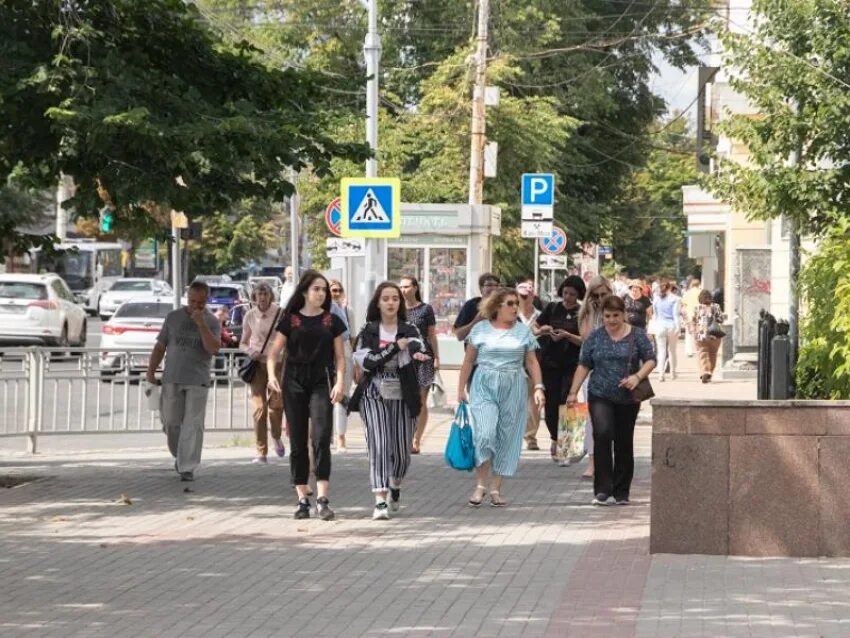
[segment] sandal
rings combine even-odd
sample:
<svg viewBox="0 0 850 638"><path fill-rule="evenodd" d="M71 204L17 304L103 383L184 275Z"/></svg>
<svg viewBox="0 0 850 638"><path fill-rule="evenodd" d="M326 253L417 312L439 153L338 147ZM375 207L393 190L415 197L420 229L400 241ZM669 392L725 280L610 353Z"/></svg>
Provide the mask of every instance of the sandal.
<svg viewBox="0 0 850 638"><path fill-rule="evenodd" d="M486 487L482 485L478 485L472 495L468 501L468 505L472 507L478 507L482 504L484 497L486 493Z"/></svg>
<svg viewBox="0 0 850 638"><path fill-rule="evenodd" d="M501 496L499 490L490 490L490 503L491 507L506 507L506 502Z"/></svg>

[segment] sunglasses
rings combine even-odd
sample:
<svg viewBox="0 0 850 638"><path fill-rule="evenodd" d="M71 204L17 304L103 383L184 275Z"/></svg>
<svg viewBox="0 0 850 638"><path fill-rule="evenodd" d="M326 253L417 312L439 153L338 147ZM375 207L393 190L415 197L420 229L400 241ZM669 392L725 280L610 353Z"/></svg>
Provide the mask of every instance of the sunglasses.
<svg viewBox="0 0 850 638"><path fill-rule="evenodd" d="M511 307L515 307L519 305L519 302L515 300L508 300L503 303L504 306Z"/></svg>
<svg viewBox="0 0 850 638"><path fill-rule="evenodd" d="M331 293L342 293L342 289L338 288L331 288Z"/></svg>

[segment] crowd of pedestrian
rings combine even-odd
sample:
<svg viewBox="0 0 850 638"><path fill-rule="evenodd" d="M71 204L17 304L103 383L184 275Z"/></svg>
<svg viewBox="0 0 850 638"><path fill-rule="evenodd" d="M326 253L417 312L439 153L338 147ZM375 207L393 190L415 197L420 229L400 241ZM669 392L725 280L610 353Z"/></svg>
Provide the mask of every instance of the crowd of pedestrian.
<svg viewBox="0 0 850 638"><path fill-rule="evenodd" d="M595 277L587 283L578 276L567 277L558 287L557 298L545 305L537 298L533 279L523 279L506 288L495 274L485 273L478 280L480 295L468 300L458 312L452 332L465 348L457 389L458 400L467 403L472 429L476 482L467 505L505 507L504 480L517 473L522 447L536 450L541 413L549 436L551 457L557 461L562 409L583 400L588 406L583 439L588 462L582 477L593 480L593 505L628 504L634 467L633 436L641 401L650 396L649 375L658 365L658 381L677 377L677 343L684 328L687 356L698 356L701 382L712 381L725 318L714 294L700 288L698 279L688 283L683 297L672 281ZM286 302L275 303L273 290L262 281L254 289L238 346L251 363L247 379L252 399L256 464L268 464L269 436L276 456L286 456L285 436L289 439L290 480L296 495L295 519L312 516L310 476L315 476L317 517L331 521L330 484L333 439L336 432L336 454L346 451L346 427L350 412L359 412L364 425L375 520L387 519L400 509L402 483L410 469L412 455L419 454L428 418L428 396L440 367L435 311L422 297L418 279L409 275L378 285L368 306L364 326L355 334L342 283L309 270L293 283ZM188 288L188 306L168 314L150 358L147 381L162 384L160 415L180 479L191 481L200 462L211 360L233 338L223 334L223 322L207 310L208 285L197 281ZM160 382L155 376L163 357L165 362Z"/></svg>

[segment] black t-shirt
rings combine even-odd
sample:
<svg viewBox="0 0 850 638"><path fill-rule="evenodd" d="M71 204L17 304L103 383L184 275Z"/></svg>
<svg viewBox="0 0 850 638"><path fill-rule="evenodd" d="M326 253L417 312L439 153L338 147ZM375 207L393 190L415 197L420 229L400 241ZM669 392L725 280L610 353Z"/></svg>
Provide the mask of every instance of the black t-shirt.
<svg viewBox="0 0 850 638"><path fill-rule="evenodd" d="M287 351L286 362L294 364L308 364L330 368L334 366L334 339L346 331L345 323L337 316L327 312L312 317L297 313L284 313L277 326L277 330L287 337Z"/></svg>
<svg viewBox="0 0 850 638"><path fill-rule="evenodd" d="M624 299L626 311L626 322L633 326L645 329L647 324L647 309L652 308L652 302L648 297L642 296L636 300L628 294Z"/></svg>
<svg viewBox="0 0 850 638"><path fill-rule="evenodd" d="M578 364L580 346L576 345L565 339L554 341L549 337L540 337L541 352L540 356L542 365L548 368L561 368L574 369ZM566 309L562 302L550 302L535 321L540 326L549 325L555 329L564 330L574 335L579 335L579 323L578 318L580 307L578 305L571 309Z"/></svg>
<svg viewBox="0 0 850 638"><path fill-rule="evenodd" d="M478 306L481 300L480 296L471 299L465 302L457 316L454 324L454 328L460 328L469 324L474 320L478 313Z"/></svg>

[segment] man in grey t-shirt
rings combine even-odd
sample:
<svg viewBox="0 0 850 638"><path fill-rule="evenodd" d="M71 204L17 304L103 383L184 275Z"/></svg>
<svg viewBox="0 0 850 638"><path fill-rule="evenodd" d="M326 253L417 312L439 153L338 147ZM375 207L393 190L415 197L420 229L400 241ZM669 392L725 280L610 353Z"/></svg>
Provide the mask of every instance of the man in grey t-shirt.
<svg viewBox="0 0 850 638"><path fill-rule="evenodd" d="M172 311L167 315L150 358L146 380L155 384L155 371L166 354L165 367L162 377L160 415L167 438L169 450L176 460L175 468L183 481L194 480L194 471L200 463L207 397L210 384L210 365L212 357L220 350L220 323L206 308L209 291L207 283L193 281L188 290L188 306Z"/></svg>

